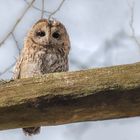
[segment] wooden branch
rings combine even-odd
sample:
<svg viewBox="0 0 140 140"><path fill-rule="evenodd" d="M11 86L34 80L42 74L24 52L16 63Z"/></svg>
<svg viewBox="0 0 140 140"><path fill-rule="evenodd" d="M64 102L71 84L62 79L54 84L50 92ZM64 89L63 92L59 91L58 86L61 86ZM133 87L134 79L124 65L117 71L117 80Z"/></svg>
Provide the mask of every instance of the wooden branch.
<svg viewBox="0 0 140 140"><path fill-rule="evenodd" d="M7 82L8 83L1 82L0 87L0 130L5 129L25 127L33 126L54 125L77 122L82 121L112 119L126 117L140 116L140 62L135 64L125 65L106 68L95 69L73 72L61 73L57 73L45 75L41 77L37 77Z"/></svg>

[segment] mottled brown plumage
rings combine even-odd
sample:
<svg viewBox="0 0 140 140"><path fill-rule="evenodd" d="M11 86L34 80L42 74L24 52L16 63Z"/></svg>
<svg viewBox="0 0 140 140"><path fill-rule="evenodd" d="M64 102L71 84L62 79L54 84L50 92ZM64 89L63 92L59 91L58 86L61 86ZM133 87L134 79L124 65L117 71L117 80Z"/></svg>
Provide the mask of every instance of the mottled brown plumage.
<svg viewBox="0 0 140 140"><path fill-rule="evenodd" d="M55 72L68 71L68 56L70 48L70 44L69 37L65 28L59 21L49 21L46 19L42 19L37 22L31 29L28 33L28 34L25 40L23 49L19 58L16 64L14 74L14 79L25 78L31 77L36 75L40 75ZM23 132L24 131L26 135L30 135L39 133L41 128L37 127L30 127L28 128L23 128Z"/></svg>

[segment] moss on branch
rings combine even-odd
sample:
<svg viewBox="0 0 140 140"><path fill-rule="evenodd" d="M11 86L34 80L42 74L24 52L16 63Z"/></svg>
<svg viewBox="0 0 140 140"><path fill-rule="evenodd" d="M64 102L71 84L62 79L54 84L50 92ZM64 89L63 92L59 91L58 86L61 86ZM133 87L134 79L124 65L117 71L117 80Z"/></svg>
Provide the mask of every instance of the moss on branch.
<svg viewBox="0 0 140 140"><path fill-rule="evenodd" d="M7 129L25 127L31 126L54 125L83 121L88 121L120 118L127 117L140 116L140 63L136 63L134 64L124 65L120 66L116 66L105 68L93 69L81 71L56 73L25 79L21 79L13 81L8 82L0 83L0 130Z"/></svg>

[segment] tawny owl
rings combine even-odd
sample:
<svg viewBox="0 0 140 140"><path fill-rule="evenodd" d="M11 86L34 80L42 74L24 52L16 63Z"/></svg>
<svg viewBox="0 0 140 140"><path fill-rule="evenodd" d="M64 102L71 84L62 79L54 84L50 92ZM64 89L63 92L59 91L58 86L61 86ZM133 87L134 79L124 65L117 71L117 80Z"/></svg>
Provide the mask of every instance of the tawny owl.
<svg viewBox="0 0 140 140"><path fill-rule="evenodd" d="M31 29L28 33L24 43L24 47L23 48L20 56L16 64L14 74L14 79L25 78L31 77L36 75L40 75L55 72L68 71L68 56L70 48L70 43L68 34L63 24L58 21L52 20L53 21L49 21L46 19L42 19L37 22ZM30 127L26 128L23 128L24 133L27 135L31 135L36 134L40 132L40 127Z"/></svg>

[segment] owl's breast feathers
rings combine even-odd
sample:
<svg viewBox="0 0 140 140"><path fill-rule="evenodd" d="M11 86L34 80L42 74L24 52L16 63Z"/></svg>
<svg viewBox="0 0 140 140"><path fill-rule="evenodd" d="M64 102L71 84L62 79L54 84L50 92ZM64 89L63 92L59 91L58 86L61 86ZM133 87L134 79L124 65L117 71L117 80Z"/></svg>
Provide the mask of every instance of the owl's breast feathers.
<svg viewBox="0 0 140 140"><path fill-rule="evenodd" d="M68 56L63 53L65 52L61 49L47 48L42 47L42 48L39 47L34 45L34 47L25 47L22 52L20 57L16 64L14 75L14 79L23 78L31 77L37 75L50 73L55 72L68 71ZM41 49L38 49L39 48Z"/></svg>

